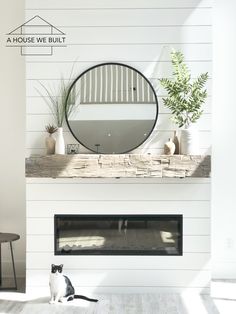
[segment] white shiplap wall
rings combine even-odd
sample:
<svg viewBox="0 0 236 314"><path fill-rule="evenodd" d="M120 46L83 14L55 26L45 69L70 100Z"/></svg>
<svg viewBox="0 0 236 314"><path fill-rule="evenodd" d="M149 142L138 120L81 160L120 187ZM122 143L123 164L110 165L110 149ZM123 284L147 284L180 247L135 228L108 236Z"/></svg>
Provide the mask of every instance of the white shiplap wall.
<svg viewBox="0 0 236 314"><path fill-rule="evenodd" d="M88 290L98 292L105 291L134 292L153 291L153 289L182 291L185 287L197 290L208 289L210 277L210 181L206 179L160 180L141 179L137 180L73 180L27 179L27 290L46 289L48 282L48 273L51 262L64 262L66 272L71 276L74 284L84 292ZM208 0L199 1L195 0L85 0L26 0L26 20L38 14L67 34L67 47L55 49L53 56L32 56L26 58L27 64L27 155L35 153L44 153L44 125L53 120L45 103L35 90L39 87L38 80L53 87L59 82L61 75L68 79L74 61L77 60L74 73L74 77L87 68L97 63L113 61L127 63L141 71L156 85L156 78L171 76L169 52L171 47L182 50L192 71L193 77L204 71L211 73L211 11L212 1ZM184 255L180 257L108 257L104 256L92 257L81 256L65 257L54 257L53 252L52 217L56 213L181 213L184 217ZM161 98L165 93L160 87L158 91L160 112L157 125L153 135L143 146L135 151L144 153L149 152L158 153L162 152L163 143L172 135L175 128L169 121L170 113L163 106ZM204 113L198 124L200 130L201 152L210 152L211 92L211 79L208 86L209 97L204 107ZM65 125L65 137L67 144L75 142Z"/></svg>
<svg viewBox="0 0 236 314"><path fill-rule="evenodd" d="M48 278L51 263L64 263L65 271L71 278L78 291L85 293L120 292L181 291L187 289L208 292L210 279L210 188L209 179L173 179L140 179L43 179L36 178L27 180L27 291L48 291ZM53 218L55 214L73 214L164 214L183 214L183 256L54 256L54 222Z"/></svg>
<svg viewBox="0 0 236 314"><path fill-rule="evenodd" d="M67 48L54 48L54 56L35 56L27 57L27 132L26 139L27 155L34 153L44 153L44 128L47 123L52 122L52 117L47 106L39 95L37 89L40 89L39 79L45 86L57 86L62 75L66 78L70 77L72 65L75 60L74 77L78 76L82 71L97 63L113 61L126 63L142 71L150 79L158 90L160 112L157 125L148 146L144 145L136 151L162 153L163 144L173 133L175 127L170 121L170 115L167 109L163 107L162 99L165 93L157 82L157 78L171 76L170 47L183 51L187 62L192 72L192 76L196 77L201 72L208 71L211 77L211 9L212 1L208 0L199 1L195 0L188 1L180 0L157 0L99 1L91 0L87 1L43 0L27 0L26 5L26 20L39 15L66 33L67 39ZM208 87L209 96L206 103L204 113L199 121L201 152L209 152L210 142L211 87L211 80L209 80ZM77 143L74 139L65 125L65 138L67 143Z"/></svg>

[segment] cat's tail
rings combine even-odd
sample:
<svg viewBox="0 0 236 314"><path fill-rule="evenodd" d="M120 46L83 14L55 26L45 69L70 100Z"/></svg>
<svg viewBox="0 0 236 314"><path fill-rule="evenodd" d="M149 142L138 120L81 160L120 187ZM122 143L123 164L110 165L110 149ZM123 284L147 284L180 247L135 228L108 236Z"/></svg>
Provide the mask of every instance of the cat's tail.
<svg viewBox="0 0 236 314"><path fill-rule="evenodd" d="M98 299L94 299L86 297L87 296L79 295L74 295L74 299L81 299L92 302L98 302Z"/></svg>

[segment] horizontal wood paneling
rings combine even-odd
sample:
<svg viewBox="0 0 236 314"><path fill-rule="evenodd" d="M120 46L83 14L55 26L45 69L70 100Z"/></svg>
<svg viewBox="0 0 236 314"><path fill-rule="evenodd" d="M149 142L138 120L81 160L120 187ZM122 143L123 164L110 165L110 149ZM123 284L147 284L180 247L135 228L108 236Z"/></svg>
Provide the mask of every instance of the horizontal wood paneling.
<svg viewBox="0 0 236 314"><path fill-rule="evenodd" d="M183 218L183 234L186 235L210 235L210 219L206 218L198 218L194 217L196 218Z"/></svg>
<svg viewBox="0 0 236 314"><path fill-rule="evenodd" d="M51 79L60 78L62 73L64 78L69 78L71 73L72 63L26 63L26 75L27 79ZM164 77L171 77L172 73L172 68L170 62L159 63L155 62L139 62L136 61L132 62L127 62L127 64L132 66L136 68L140 71L147 77L159 78ZM212 70L211 62L187 62L192 74L192 77L196 77L203 72L208 72L211 76ZM94 63L90 62L84 62L82 63L76 63L74 69L74 73L80 73L85 70L94 65Z"/></svg>
<svg viewBox="0 0 236 314"><path fill-rule="evenodd" d="M183 221L183 234L186 235L209 235L210 229L210 220L207 218L184 218ZM54 221L51 216L50 218L28 218L27 222L28 226L27 231L28 235L53 235L54 233ZM69 214L68 209L64 211L68 214ZM102 214L103 212L102 211L98 214ZM80 214L79 210L77 213ZM43 227L44 225L43 230L42 229L42 225Z"/></svg>
<svg viewBox="0 0 236 314"><path fill-rule="evenodd" d="M52 217L56 214L63 214L66 212L73 214L100 214L98 213L109 214L115 213L124 214L143 214L144 212L147 214L182 214L186 218L194 218L198 217L203 218L210 218L210 202L208 201L158 201L131 201L127 202L117 201L102 201L98 202L94 201L69 201L71 202L63 201L42 201L27 201L27 211L26 213L28 218L47 218Z"/></svg>
<svg viewBox="0 0 236 314"><path fill-rule="evenodd" d="M66 180L27 179L27 289L33 291L48 291L48 283L49 269L52 262L65 264L65 270L81 293L91 292L140 293L158 291L167 292L172 291L179 292L189 288L195 291L205 289L209 291L210 269L210 180L135 180ZM172 72L169 53L171 47L182 51L194 77L207 70L212 76L211 65L212 56L211 45L211 14L212 0L119 0L85 0L26 0L26 19L38 14L66 33L68 47L54 49L53 56L27 56L27 118L26 153L44 153L45 125L50 118L47 106L37 93L38 79L47 87L56 86L62 76L68 79L75 59L74 77L90 66L103 62L121 62L129 64L144 73L153 83L159 96L160 114L157 126L159 130L145 143L135 151L142 153L161 153L167 139L173 136L173 127L169 122L169 112L163 105L161 98L167 94L156 83L156 78L171 77ZM179 257L115 256L69 256L53 256L53 235L44 235L52 232L53 214L66 213L143 213L184 214L184 255ZM211 142L210 122L211 104L210 96L204 107L205 114L199 122L201 150L209 153ZM71 134L65 130L65 143L77 143ZM211 79L207 85L208 95L211 96Z"/></svg>
<svg viewBox="0 0 236 314"><path fill-rule="evenodd" d="M69 277L73 278L73 283L77 286L142 286L168 286L191 287L208 286L210 281L210 276L209 272L201 272L189 270L148 270L126 270L91 270L90 271L84 270L71 270L67 272ZM27 270L27 285L34 286L44 286L48 284L49 274L47 270Z"/></svg>
<svg viewBox="0 0 236 314"><path fill-rule="evenodd" d="M87 26L83 27L76 26L64 27L60 27L61 30L66 33L66 45L73 49L72 45L93 45L116 44L120 45L144 44L148 45L161 43L171 47L171 44L178 44L185 43L199 45L205 44L209 45L211 42L211 26L206 26L202 25L202 26L146 26L127 27L121 26L111 27L105 26L96 27L98 26L91 27ZM74 50L73 58L69 61L76 59L81 60L79 50ZM132 60L130 53L123 55L127 60ZM95 60L102 61L107 54L105 53L101 59L95 58ZM158 60L158 49L154 60ZM194 60L193 56L189 56L190 60ZM61 48L63 52L67 48ZM60 61L65 61L63 57ZM139 59L140 62L143 59ZM153 59L148 59L149 61Z"/></svg>
<svg viewBox="0 0 236 314"><path fill-rule="evenodd" d="M184 53L186 61L203 61L201 60L210 61L212 58L212 45L207 43L198 44L196 43L187 43L174 44L163 46L163 44L158 43L154 44L157 41L158 37L153 35L153 43L149 40L145 45L146 40L144 36L138 38L138 43L142 37L145 42L142 44L131 44L135 41L129 41L125 44L116 45L114 50L114 45L110 43L100 45L92 41L88 45L82 44L80 41L76 40L77 47L66 49L66 55L65 53L65 49L54 49L53 61L51 56L37 56L37 60L34 56L26 56L27 62L55 62L62 61L64 62L83 61L98 63L105 61L127 62L130 61L170 61L170 53L171 49L180 50ZM188 27L181 30L181 34L187 36L192 41L194 33L189 33L196 27ZM209 27L200 27L201 34L205 31L209 29ZM170 31L170 35L178 31L174 27ZM207 36L202 34L201 41ZM172 37L174 42L176 42L177 37ZM211 41L211 36L208 35L208 40ZM149 36L149 29L145 31L147 31ZM94 53L94 48L96 49L96 53ZM96 47L91 48L91 45ZM168 37L169 40L172 39Z"/></svg>
<svg viewBox="0 0 236 314"><path fill-rule="evenodd" d="M45 252L43 253L31 252L27 254L27 268L30 270L36 269L43 270L50 270L50 264L48 263L61 264L62 260L63 260L66 271L76 269L82 270L83 269L110 269L114 270L119 269L156 269L171 269L178 270L176 269L187 270L210 270L210 253L201 254L203 253L185 253L182 257L176 256L168 257L170 256L139 256L137 259L137 256L96 256L96 258L93 256L70 256L69 258L60 256L55 256L51 253Z"/></svg>
<svg viewBox="0 0 236 314"><path fill-rule="evenodd" d="M194 10L191 8L183 8L180 10L169 8L158 9L152 8L143 10L143 9L128 10L118 9L114 10L114 9L99 10L95 9L83 10L67 10L66 13L61 10L56 11L56 15L54 8L43 10L38 9L34 10L26 11L26 19L30 19L33 15L39 15L50 22L50 23L63 30L63 27L76 25L79 26L118 26L122 25L129 26L138 26L169 25L211 25L211 8L195 8Z"/></svg>
<svg viewBox="0 0 236 314"><path fill-rule="evenodd" d="M114 8L112 9L121 8L130 8L134 9L139 8L183 8L189 7L191 8L200 7L207 8L212 6L213 0L183 0L179 1L173 0L144 0L146 1L140 0L100 0L99 2L96 0L70 0L69 2L65 2L65 0L40 0L40 7L45 9L50 8L54 8L54 10L60 9L75 9L75 8L83 10L89 8L95 8L99 9L104 8ZM26 9L30 10L31 9L39 9L39 0L26 0Z"/></svg>
<svg viewBox="0 0 236 314"><path fill-rule="evenodd" d="M172 0L164 1L131 1L122 1L118 4L114 1L104 1L100 2L88 1L84 3L80 1L74 1L65 4L63 0L59 2L51 1L39 2L43 12L38 11L39 7L37 0L27 3L28 8L37 9L37 14L42 13L46 17L55 19L55 26L64 26L67 30L67 44L84 45L79 50L70 46L64 49L55 49L53 57L27 57L28 64L27 77L34 80L50 79L60 79L62 72L65 77L69 75L72 64L76 58L78 63L75 72L79 73L95 63L106 61L121 61L129 63L142 71L149 77L171 76L171 69L170 62L162 62L170 59L169 51L172 46L183 51L194 76L203 71L211 71L211 31L211 22L210 18L212 2L207 0L199 2L194 0L177 2ZM39 122L40 118L28 117L29 131L41 130L44 126L44 116ZM44 148L43 139L40 143L34 140L27 143L28 152ZM158 128L171 129L168 121L168 117L164 116L159 122ZM37 94L34 84L28 80L27 89L27 94L32 96ZM205 130L209 128L208 116L205 121L200 122L200 128ZM47 112L45 105L41 103L42 111L37 110L37 114ZM37 102L39 98L31 99L27 101L31 103ZM27 14L31 17L35 10L28 10ZM89 45L96 45L96 49L91 49ZM99 26L94 33L93 25ZM208 93L211 94L209 81ZM50 14L53 8L54 17ZM158 149L162 146L160 142ZM66 14L62 11L66 9ZM137 45L138 41L142 45ZM165 42L168 47L164 46ZM159 94L163 93L159 90Z"/></svg>
<svg viewBox="0 0 236 314"><path fill-rule="evenodd" d="M183 239L183 252L189 253L196 252L206 253L210 253L211 249L211 247L210 236L185 236Z"/></svg>
<svg viewBox="0 0 236 314"><path fill-rule="evenodd" d="M44 135L34 131L43 131L46 123L51 121L49 117L42 115L48 112L47 106L38 94L36 88L40 89L38 79L46 86L55 86L62 75L66 78L70 76L72 64L76 60L73 76L76 76L84 70L97 63L113 61L127 63L143 72L152 82L158 93L160 106L160 114L169 112L163 105L161 98L166 94L159 85L155 78L170 77L172 72L169 53L171 48L182 50L194 77L203 72L208 71L211 76L211 61L212 57L211 44L211 10L212 2L207 0L199 2L194 0L177 2L172 0L163 1L143 0L136 2L132 0L119 2L111 1L94 2L90 0L85 3L80 1L73 1L69 3L50 1L42 1L39 6L36 1L27 3L27 16L31 18L34 13L40 14L43 18L47 19L52 23L66 32L68 48L54 49L53 57L36 56L27 57L27 97L27 107L28 113L37 113L43 116L27 116L27 156L32 153L45 153L44 146ZM169 120L169 115L159 115L157 128L168 133L160 133L142 146L135 152L150 153L162 152L163 144L169 136L169 131L176 128ZM198 125L201 130L210 130L211 99L209 98L205 106L206 115L199 120ZM201 153L210 153L210 133L203 133L200 141ZM65 133L66 143L77 143L69 133ZM209 80L207 88L209 96L211 94L211 80ZM83 147L80 152L88 152Z"/></svg>
<svg viewBox="0 0 236 314"><path fill-rule="evenodd" d="M118 189L116 184L105 184L105 186L100 184L92 184L88 187L82 183L74 185L64 184L57 185L53 184L33 184L27 185L27 200L88 200L125 200L209 200L210 194L210 186L201 184L157 184L140 184L136 185L130 184L120 184ZM118 190L120 194L116 194Z"/></svg>

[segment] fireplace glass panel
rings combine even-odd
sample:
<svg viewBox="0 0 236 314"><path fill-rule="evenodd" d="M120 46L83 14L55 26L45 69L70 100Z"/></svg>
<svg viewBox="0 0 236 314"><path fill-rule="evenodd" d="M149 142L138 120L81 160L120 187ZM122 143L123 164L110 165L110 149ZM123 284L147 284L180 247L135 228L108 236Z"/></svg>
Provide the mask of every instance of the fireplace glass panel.
<svg viewBox="0 0 236 314"><path fill-rule="evenodd" d="M55 254L58 255L182 255L182 215L90 215L55 215Z"/></svg>

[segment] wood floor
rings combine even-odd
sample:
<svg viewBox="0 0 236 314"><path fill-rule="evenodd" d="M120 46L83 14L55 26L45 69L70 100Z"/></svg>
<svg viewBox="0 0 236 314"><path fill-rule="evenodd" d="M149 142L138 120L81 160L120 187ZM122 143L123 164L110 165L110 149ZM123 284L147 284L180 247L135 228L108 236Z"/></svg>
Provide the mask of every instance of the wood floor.
<svg viewBox="0 0 236 314"><path fill-rule="evenodd" d="M197 309L193 303L191 308L188 309L180 295L174 294L157 294L135 295L114 295L102 295L98 296L100 302L96 303L92 303L80 300L74 300L65 305L64 304L52 305L48 304L49 298L42 298L31 301L25 302L0 300L0 313L23 314L65 314L69 313L86 314L163 314L190 314L194 313L199 314L219 314L219 313L210 297L205 295L201 296L201 308Z"/></svg>
<svg viewBox="0 0 236 314"><path fill-rule="evenodd" d="M191 294L173 294L168 293L150 294L115 294L93 295L99 299L99 303L93 303L82 300L75 300L65 304L49 305L49 297L35 298L32 300L27 300L28 296L24 292L25 281L21 278L18 282L19 292L0 292L0 314L74 314L72 313L81 314L236 314L236 281L213 281L212 286L212 293L214 297L209 295ZM10 282L3 282L9 286Z"/></svg>

